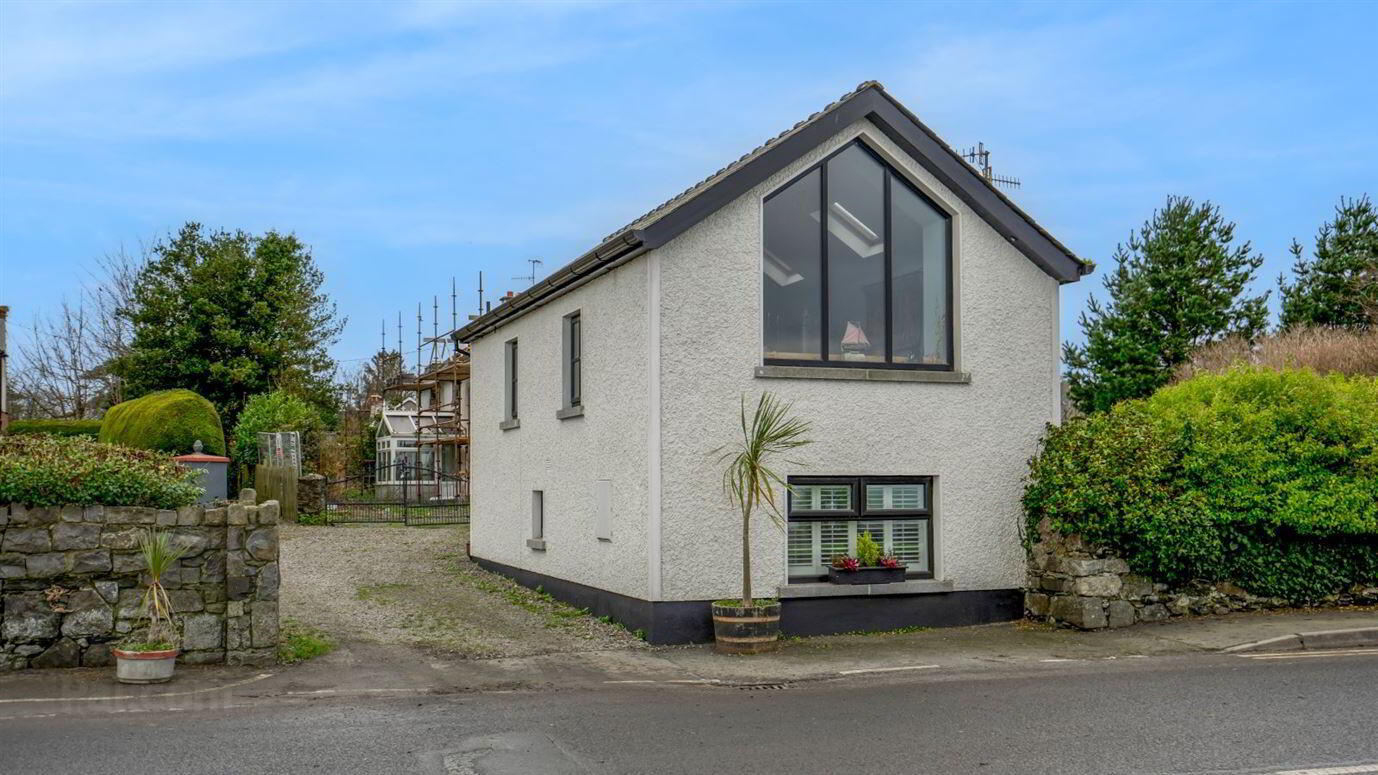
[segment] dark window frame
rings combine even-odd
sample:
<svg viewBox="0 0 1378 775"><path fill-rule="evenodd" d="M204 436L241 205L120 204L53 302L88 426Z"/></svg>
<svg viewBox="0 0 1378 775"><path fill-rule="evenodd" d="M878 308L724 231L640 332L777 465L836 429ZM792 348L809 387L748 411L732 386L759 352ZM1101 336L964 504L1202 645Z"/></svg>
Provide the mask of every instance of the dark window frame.
<svg viewBox="0 0 1378 775"><path fill-rule="evenodd" d="M787 481L787 515L789 519L803 519L821 520L858 518L861 514L861 505L858 500L857 477L837 476L802 476L800 477L789 477ZM850 487L852 508L845 510L821 510L795 509L793 489L794 485L827 485L829 484L846 484Z"/></svg>
<svg viewBox="0 0 1378 775"><path fill-rule="evenodd" d="M860 136L840 147L778 187L762 199L762 216L764 225L764 204L816 170L819 174L819 214L821 310L820 323L820 359L786 359L763 357L763 363L769 365L952 372L956 371L954 291L954 214L926 194L873 148ZM883 169L884 244L883 254L885 293L885 362L830 360L828 333L829 329L828 244L828 162L854 146L859 147ZM896 181L944 216L946 231L946 261L947 364L912 363L897 363L893 361L893 294L891 222L891 180ZM761 325L764 326L764 296L763 292Z"/></svg>
<svg viewBox="0 0 1378 775"><path fill-rule="evenodd" d="M858 504L862 517L874 516L893 517L913 516L918 517L932 517L933 476L866 476L860 478ZM866 487L873 484L878 485L903 484L924 484L924 505L918 509L881 509L871 510L866 505Z"/></svg>
<svg viewBox="0 0 1378 775"><path fill-rule="evenodd" d="M518 396L519 374L519 356L518 339L514 338L505 342L508 370L506 375L507 407L507 420L512 421L520 418Z"/></svg>
<svg viewBox="0 0 1378 775"><path fill-rule="evenodd" d="M567 351L566 355L567 383L564 399L565 407L576 407L582 405L582 320L581 311L576 311L565 316Z"/></svg>
<svg viewBox="0 0 1378 775"><path fill-rule="evenodd" d="M916 570L911 569L905 574L906 579L931 579L935 577L936 549L934 542L934 527L935 517L932 511L932 503L935 477L930 475L885 475L823 476L804 475L787 477L787 499L786 522L808 522L831 521L862 522L886 520L923 520L928 550L928 567ZM794 510L793 486L813 484L850 484L853 490L852 498L853 508L849 510L822 511L812 510ZM924 506L920 509L868 510L865 505L866 484L909 484L924 483ZM826 579L826 576L788 576L788 582L806 582Z"/></svg>

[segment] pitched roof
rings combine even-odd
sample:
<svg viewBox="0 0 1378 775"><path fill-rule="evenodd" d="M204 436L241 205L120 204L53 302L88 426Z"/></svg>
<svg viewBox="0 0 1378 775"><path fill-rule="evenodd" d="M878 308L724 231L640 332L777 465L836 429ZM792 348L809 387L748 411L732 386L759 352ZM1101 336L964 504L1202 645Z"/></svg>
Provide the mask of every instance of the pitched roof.
<svg viewBox="0 0 1378 775"><path fill-rule="evenodd" d="M500 305L452 333L455 339L466 343L559 295L588 278L669 241L859 119L868 119L1038 266L1061 283L1072 283L1092 271L1092 265L1076 256L992 184L875 81L866 81L834 102L606 237L600 244L526 290L502 301Z"/></svg>

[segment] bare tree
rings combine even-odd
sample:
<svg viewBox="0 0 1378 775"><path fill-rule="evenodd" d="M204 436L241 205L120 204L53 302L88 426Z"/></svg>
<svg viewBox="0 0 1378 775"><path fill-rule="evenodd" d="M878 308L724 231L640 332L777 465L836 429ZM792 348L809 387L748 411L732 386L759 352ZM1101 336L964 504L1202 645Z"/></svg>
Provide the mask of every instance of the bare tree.
<svg viewBox="0 0 1378 775"><path fill-rule="evenodd" d="M99 259L80 290L76 303L64 299L57 311L46 317L35 315L25 337L19 337L17 362L12 374L17 416L84 419L98 417L111 405L123 399L123 383L109 368L113 360L128 351L133 333L125 312L130 306L136 274L147 261L143 254L131 255L122 249Z"/></svg>
<svg viewBox="0 0 1378 775"><path fill-rule="evenodd" d="M105 407L104 386L96 374L100 362L92 344L92 316L82 303L73 304L64 300L58 313L48 318L35 317L26 342L19 344L20 366L14 374L15 388L26 400L26 412L43 417L84 419L98 416Z"/></svg>

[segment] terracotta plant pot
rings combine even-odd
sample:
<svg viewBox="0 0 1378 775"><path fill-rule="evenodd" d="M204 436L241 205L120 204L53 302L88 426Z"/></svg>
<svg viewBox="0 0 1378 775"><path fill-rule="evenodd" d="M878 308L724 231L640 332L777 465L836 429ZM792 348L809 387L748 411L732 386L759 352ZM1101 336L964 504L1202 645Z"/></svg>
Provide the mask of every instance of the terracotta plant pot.
<svg viewBox="0 0 1378 775"><path fill-rule="evenodd" d="M779 601L771 604L747 607L713 604L712 609L715 637L715 651L728 654L755 654L773 651L778 647L780 614L781 608Z"/></svg>
<svg viewBox="0 0 1378 775"><path fill-rule="evenodd" d="M176 649L153 651L127 651L113 648L113 653L116 658L116 680L122 683L139 684L164 683L173 677L176 659L180 652Z"/></svg>

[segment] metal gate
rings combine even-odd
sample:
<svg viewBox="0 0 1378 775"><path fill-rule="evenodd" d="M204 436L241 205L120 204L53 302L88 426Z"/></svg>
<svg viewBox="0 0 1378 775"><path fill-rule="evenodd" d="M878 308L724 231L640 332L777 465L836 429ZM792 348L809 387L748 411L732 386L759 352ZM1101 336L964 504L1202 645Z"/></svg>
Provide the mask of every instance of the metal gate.
<svg viewBox="0 0 1378 775"><path fill-rule="evenodd" d="M408 525L468 524L469 510L467 480L462 477L419 466L396 465L377 469L366 474L329 481L326 487L326 517L329 524L356 523L402 523Z"/></svg>

